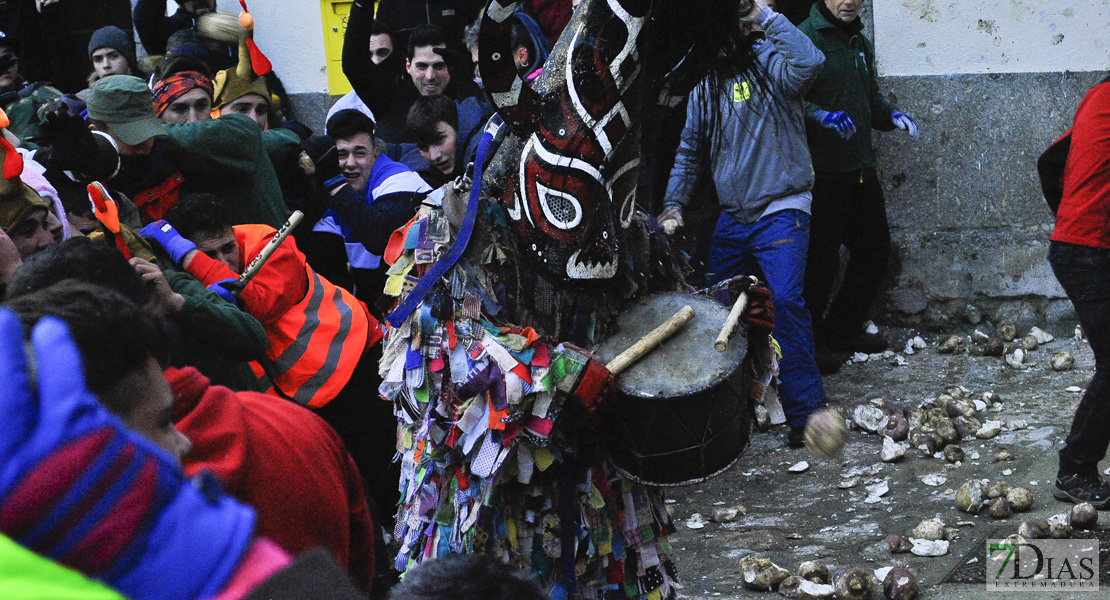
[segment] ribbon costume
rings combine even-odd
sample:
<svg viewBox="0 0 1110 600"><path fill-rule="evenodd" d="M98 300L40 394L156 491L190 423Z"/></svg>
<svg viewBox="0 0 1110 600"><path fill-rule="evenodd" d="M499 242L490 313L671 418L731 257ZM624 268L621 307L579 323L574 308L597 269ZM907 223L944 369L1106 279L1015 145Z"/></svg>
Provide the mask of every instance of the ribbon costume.
<svg viewBox="0 0 1110 600"><path fill-rule="evenodd" d="M683 87L656 74L674 73L690 47L651 53L665 64L644 68L642 46L654 6L650 0L584 0L536 80L525 83L514 67L510 50L511 16L518 4L493 1L486 8L479 41L481 75L498 113L486 128L472 179L434 191L408 226L395 232L383 258L391 265L385 293L396 299L380 365L382 398L394 403L402 459L401 496L395 531L400 547L395 566L401 572L425 559L461 552L485 553L535 572L554 597L671 598L676 594L667 537L674 529L659 492L621 476L604 454L605 399L615 389L609 372L577 348L597 347L623 305L650 292L684 290L683 261L651 217L636 207L641 121L659 105L673 105L670 91ZM683 94L705 73L687 76Z"/></svg>

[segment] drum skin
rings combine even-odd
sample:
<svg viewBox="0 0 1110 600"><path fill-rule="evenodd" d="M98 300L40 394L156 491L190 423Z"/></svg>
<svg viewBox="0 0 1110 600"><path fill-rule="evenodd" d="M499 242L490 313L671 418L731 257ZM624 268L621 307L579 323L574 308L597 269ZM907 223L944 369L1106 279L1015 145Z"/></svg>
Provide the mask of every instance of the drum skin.
<svg viewBox="0 0 1110 600"><path fill-rule="evenodd" d="M728 316L728 309L710 298L670 291L645 297L620 314L617 332L603 343L596 353L607 362L688 304L697 314L682 329L617 377L618 398L605 417L606 448L612 461L624 475L645 485L676 486L702 482L730 468L740 457L750 441L753 406L742 364L747 348L746 329L741 326L736 329L725 352L717 352L712 344Z"/></svg>

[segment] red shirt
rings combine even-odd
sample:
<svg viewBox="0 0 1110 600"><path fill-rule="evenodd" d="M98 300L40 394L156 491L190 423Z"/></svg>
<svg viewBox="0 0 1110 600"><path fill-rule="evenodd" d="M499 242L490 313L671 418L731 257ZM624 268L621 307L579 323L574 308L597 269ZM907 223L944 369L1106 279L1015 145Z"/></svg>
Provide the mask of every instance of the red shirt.
<svg viewBox="0 0 1110 600"><path fill-rule="evenodd" d="M288 401L253 392L235 392L222 386L211 386L208 379L191 367L167 370L165 374L175 396L178 429L194 444L182 467L190 477L203 469L211 470L233 496L257 510L256 536L267 537L293 556L319 545L329 549L359 587L369 591L373 576L374 529L357 467L335 431L311 411Z"/></svg>
<svg viewBox="0 0 1110 600"><path fill-rule="evenodd" d="M1051 240L1098 248L1110 248L1110 83L1102 83L1091 89L1079 106L1071 132L1072 140L1063 177L1064 187L1062 201L1057 213L1055 229Z"/></svg>

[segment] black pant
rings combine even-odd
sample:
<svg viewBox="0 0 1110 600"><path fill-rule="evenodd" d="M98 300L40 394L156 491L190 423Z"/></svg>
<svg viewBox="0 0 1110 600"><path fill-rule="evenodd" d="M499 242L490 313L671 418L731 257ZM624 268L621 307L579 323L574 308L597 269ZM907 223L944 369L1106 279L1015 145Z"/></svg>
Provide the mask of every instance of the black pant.
<svg viewBox="0 0 1110 600"><path fill-rule="evenodd" d="M1076 245L1053 241L1050 245L1049 258L1053 271L1075 308L1096 360L1096 371L1076 411L1070 432L1059 454L1060 474L1067 475L1078 472L1097 473L1098 462L1105 456L1110 442L1110 329L1110 250Z"/></svg>
<svg viewBox="0 0 1110 600"><path fill-rule="evenodd" d="M815 336L819 341L833 337L853 337L859 334L869 311L880 292L890 253L890 235L882 189L873 169L847 174L817 173L813 190L812 216L803 297L811 313ZM839 252L842 244L850 253L843 283L835 298L830 299L840 266Z"/></svg>

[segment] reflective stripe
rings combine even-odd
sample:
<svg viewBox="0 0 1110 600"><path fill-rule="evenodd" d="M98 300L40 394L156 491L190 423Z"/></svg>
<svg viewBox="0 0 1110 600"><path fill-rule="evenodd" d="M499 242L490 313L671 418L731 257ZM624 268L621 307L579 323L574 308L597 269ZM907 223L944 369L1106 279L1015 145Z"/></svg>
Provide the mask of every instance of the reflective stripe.
<svg viewBox="0 0 1110 600"><path fill-rule="evenodd" d="M324 363L315 374L298 389L294 396L299 403L306 404L311 400L330 379L338 366L345 344L350 332L353 319L351 307L343 301L341 289L337 285L333 295L333 301L340 315L340 324L338 332L331 340Z"/></svg>
<svg viewBox="0 0 1110 600"><path fill-rule="evenodd" d="M275 367L276 371L273 375L279 379L293 367L304 355L308 349L313 335L321 323L317 317L324 297L324 290L317 274L313 273L313 288L311 297L304 311L306 318L294 341L283 350L281 354L272 361ZM284 390L287 394L290 390Z"/></svg>

